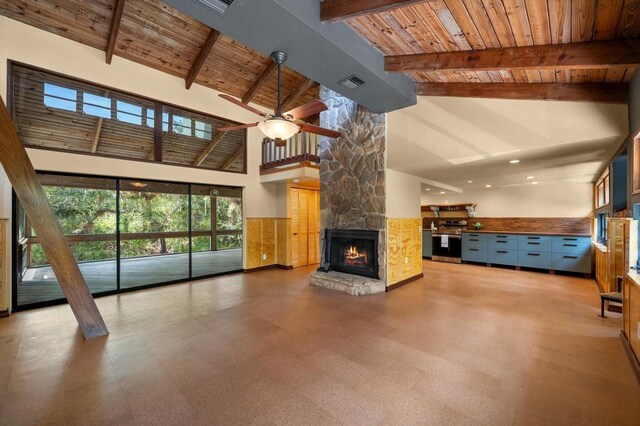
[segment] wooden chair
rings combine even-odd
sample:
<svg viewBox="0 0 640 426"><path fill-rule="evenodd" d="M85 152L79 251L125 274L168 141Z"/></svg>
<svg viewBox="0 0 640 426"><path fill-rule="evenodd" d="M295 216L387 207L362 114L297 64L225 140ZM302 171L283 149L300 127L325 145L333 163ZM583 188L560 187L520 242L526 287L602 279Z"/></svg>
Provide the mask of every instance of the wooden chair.
<svg viewBox="0 0 640 426"><path fill-rule="evenodd" d="M600 293L601 303L601 317L606 319L604 306L606 301L610 302L623 303L623 295L621 289L623 280L623 276L617 276L617 292Z"/></svg>

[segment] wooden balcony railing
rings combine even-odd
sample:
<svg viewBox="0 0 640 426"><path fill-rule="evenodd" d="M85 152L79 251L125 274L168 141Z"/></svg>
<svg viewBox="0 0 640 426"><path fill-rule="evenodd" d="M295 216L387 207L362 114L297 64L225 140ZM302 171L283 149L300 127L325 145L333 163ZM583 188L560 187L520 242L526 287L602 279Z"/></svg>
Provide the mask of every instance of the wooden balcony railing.
<svg viewBox="0 0 640 426"><path fill-rule="evenodd" d="M319 137L313 134L303 132L295 135L291 138L278 144L276 141L266 138L262 142L262 163L260 167L261 170L271 169L286 165L290 165L305 162L310 162L319 164L320 160L318 155Z"/></svg>

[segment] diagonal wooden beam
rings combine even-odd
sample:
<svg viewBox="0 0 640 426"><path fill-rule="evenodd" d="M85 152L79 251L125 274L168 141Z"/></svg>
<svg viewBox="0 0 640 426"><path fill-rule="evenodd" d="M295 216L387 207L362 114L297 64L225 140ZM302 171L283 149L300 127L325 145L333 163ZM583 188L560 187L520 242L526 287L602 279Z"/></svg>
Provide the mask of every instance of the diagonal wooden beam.
<svg viewBox="0 0 640 426"><path fill-rule="evenodd" d="M107 64L111 64L115 48L116 41L125 4L125 0L116 0L109 35L106 51L106 60Z"/></svg>
<svg viewBox="0 0 640 426"><path fill-rule="evenodd" d="M243 154L245 146L243 145L226 160L222 167L222 170L226 170Z"/></svg>
<svg viewBox="0 0 640 426"><path fill-rule="evenodd" d="M399 8L434 0L324 0L321 4L321 21L326 22L335 22L370 14L385 12Z"/></svg>
<svg viewBox="0 0 640 426"><path fill-rule="evenodd" d="M21 142L2 99L0 97L0 161L32 227L35 231L63 292L74 314L83 334L87 339L107 335L108 330L104 322L69 246L64 237L60 227L25 149Z"/></svg>
<svg viewBox="0 0 640 426"><path fill-rule="evenodd" d="M244 103L249 103L260 89L266 83L273 73L277 68L277 64L272 61L265 69L258 79L255 81L249 89L243 96L241 100Z"/></svg>
<svg viewBox="0 0 640 426"><path fill-rule="evenodd" d="M187 91L191 87L201 69L209 54L213 48L220 34L217 30L211 29L198 55L194 61L192 65L190 70L185 79L185 84Z"/></svg>
<svg viewBox="0 0 640 426"><path fill-rule="evenodd" d="M385 57L385 71L392 72L431 71L462 71L469 70L480 71L537 69L546 70L607 68L620 65L631 65L640 64L640 39L627 39L629 40L606 41L561 44L515 47L480 50L389 56Z"/></svg>
<svg viewBox="0 0 640 426"><path fill-rule="evenodd" d="M211 152L214 150L217 145L223 138L226 132L216 132L214 136L213 136L211 140L199 155L195 161L193 166L200 166Z"/></svg>
<svg viewBox="0 0 640 426"><path fill-rule="evenodd" d="M424 96L441 96L486 98L532 100L584 101L589 102L616 103L626 103L629 95L629 86L625 83L582 83L578 84L558 83L416 83L416 94Z"/></svg>
<svg viewBox="0 0 640 426"><path fill-rule="evenodd" d="M91 151L92 153L96 153L99 142L100 137L103 123L104 119L103 117L99 117L96 124L96 129L94 133L94 136L91 147ZM104 94L105 97L109 95L109 91L105 91Z"/></svg>
<svg viewBox="0 0 640 426"><path fill-rule="evenodd" d="M312 87L317 83L312 80L305 77L299 86L282 102L281 109L283 112L289 110L292 105L305 93Z"/></svg>

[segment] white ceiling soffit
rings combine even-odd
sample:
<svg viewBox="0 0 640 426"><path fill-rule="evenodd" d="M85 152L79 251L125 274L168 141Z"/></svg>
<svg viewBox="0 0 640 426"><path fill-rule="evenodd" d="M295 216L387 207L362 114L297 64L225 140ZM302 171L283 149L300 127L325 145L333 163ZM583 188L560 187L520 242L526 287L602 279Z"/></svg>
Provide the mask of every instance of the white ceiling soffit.
<svg viewBox="0 0 640 426"><path fill-rule="evenodd" d="M536 181L564 180L571 181L594 181L598 171L628 134L627 106L614 104L457 98L419 97L417 105L388 114L388 168L464 189L482 187L489 182L494 186L524 184L526 176L535 176ZM521 160L516 164L509 164L514 159Z"/></svg>

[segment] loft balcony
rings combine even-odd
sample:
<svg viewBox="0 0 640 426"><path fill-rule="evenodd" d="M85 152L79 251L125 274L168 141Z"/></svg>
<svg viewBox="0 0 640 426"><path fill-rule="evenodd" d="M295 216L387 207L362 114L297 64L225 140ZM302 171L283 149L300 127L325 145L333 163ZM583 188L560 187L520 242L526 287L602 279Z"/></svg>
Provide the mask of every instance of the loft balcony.
<svg viewBox="0 0 640 426"><path fill-rule="evenodd" d="M261 180L262 183L271 183L282 182L294 179L305 180L315 180L319 179L319 167L320 159L318 155L319 136L309 133L301 132L289 139L280 143L267 138L263 139L261 152L262 160L260 168Z"/></svg>

